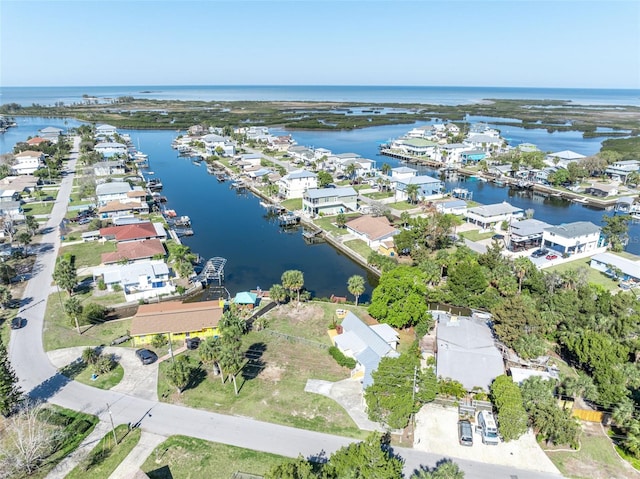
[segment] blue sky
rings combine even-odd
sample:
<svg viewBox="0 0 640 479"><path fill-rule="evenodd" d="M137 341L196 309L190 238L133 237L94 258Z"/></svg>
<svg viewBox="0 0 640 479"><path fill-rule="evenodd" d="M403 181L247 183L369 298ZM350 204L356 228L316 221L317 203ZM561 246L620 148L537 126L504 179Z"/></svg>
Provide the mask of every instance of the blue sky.
<svg viewBox="0 0 640 479"><path fill-rule="evenodd" d="M640 1L619 1L453 1L449 0L391 1L309 1L201 1L103 0L61 1L1 0L0 5L0 86L169 85L370 85L640 88Z"/></svg>

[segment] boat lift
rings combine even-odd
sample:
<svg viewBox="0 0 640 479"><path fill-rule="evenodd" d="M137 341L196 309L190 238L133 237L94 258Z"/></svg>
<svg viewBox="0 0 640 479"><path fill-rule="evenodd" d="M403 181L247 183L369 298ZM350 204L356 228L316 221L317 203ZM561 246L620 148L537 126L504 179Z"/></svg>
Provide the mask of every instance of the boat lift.
<svg viewBox="0 0 640 479"><path fill-rule="evenodd" d="M208 260L202 270L196 278L196 281L207 284L213 281L217 281L219 286L222 285L224 278L224 267L226 263L227 259L220 257L215 257Z"/></svg>

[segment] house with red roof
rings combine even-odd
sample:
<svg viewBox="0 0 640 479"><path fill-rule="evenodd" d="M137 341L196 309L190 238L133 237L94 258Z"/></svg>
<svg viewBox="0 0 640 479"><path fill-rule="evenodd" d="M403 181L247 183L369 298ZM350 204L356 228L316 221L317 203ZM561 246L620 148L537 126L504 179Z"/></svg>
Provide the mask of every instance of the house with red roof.
<svg viewBox="0 0 640 479"><path fill-rule="evenodd" d="M116 263L125 260L129 262L148 260L161 255L164 257L167 253L163 244L159 239L149 239L146 240L118 243L116 251L102 254L102 263L106 265Z"/></svg>
<svg viewBox="0 0 640 479"><path fill-rule="evenodd" d="M105 239L118 241L118 243L154 239L162 240L166 239L167 235L166 231L161 223L143 222L118 226L113 226L100 229L100 236Z"/></svg>
<svg viewBox="0 0 640 479"><path fill-rule="evenodd" d="M50 141L51 140L37 136L27 140L26 143L31 146L37 146L43 143L50 143Z"/></svg>

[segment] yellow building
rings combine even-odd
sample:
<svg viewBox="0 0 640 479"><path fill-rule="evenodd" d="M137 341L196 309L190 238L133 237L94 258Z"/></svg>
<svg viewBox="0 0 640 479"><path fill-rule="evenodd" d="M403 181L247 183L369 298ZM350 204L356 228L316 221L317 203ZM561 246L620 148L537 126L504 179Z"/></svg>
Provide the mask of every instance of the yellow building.
<svg viewBox="0 0 640 479"><path fill-rule="evenodd" d="M155 336L159 334L170 335L172 341L183 340L189 337L198 337L202 339L219 334L218 325L223 313L223 308L219 301L209 301L189 303L183 303L176 300L167 302L141 305L132 320L130 331L134 346L149 344Z"/></svg>
<svg viewBox="0 0 640 479"><path fill-rule="evenodd" d="M378 247L378 253L382 255L392 257L397 256L397 250L393 239L389 239L380 243Z"/></svg>

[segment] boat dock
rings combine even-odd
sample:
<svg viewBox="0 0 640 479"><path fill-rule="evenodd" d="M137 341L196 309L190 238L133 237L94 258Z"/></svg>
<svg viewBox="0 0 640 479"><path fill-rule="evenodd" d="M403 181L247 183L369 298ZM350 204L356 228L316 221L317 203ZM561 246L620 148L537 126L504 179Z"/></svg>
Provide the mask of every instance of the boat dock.
<svg viewBox="0 0 640 479"><path fill-rule="evenodd" d="M444 166L443 162L438 161L428 158L420 158L400 152L386 148L381 148L379 151L381 155L382 155L397 159L410 164L419 164L424 165L438 169Z"/></svg>
<svg viewBox="0 0 640 479"><path fill-rule="evenodd" d="M283 227L295 226L300 223L300 216L296 215L292 212L288 212L278 216L279 225Z"/></svg>

